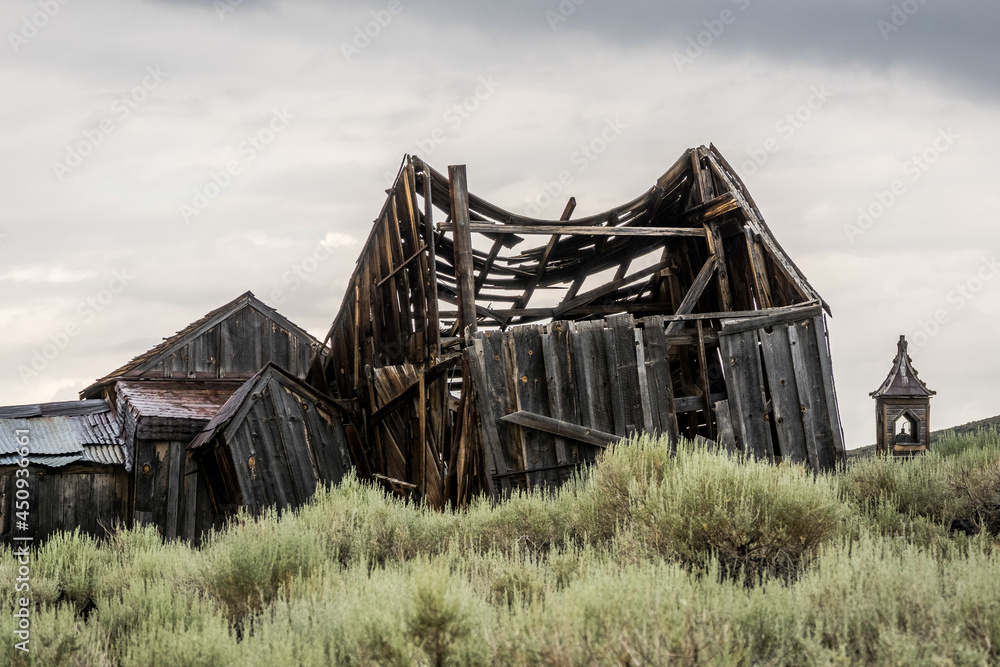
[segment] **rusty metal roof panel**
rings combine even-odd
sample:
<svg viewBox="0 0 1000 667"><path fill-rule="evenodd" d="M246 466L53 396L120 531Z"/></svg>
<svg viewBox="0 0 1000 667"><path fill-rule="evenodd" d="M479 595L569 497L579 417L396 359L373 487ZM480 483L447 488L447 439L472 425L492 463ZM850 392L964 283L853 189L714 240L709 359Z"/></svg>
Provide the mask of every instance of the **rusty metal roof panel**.
<svg viewBox="0 0 1000 667"><path fill-rule="evenodd" d="M57 468L66 466L79 461L83 458L81 455L32 455L28 457L31 465L40 465L52 468ZM0 456L0 466L17 465L21 458L19 454L5 454Z"/></svg>
<svg viewBox="0 0 1000 667"><path fill-rule="evenodd" d="M82 401L1 408L3 414L25 414L31 416L19 417L0 417L0 457L18 459L26 441L31 462L56 468L82 459L98 463L125 464L124 443L121 426L105 401ZM88 458L87 448L95 448L94 458Z"/></svg>
<svg viewBox="0 0 1000 667"><path fill-rule="evenodd" d="M126 465L126 460L124 447L116 445L99 445L95 446L85 446L84 448L82 460L95 463L113 465Z"/></svg>
<svg viewBox="0 0 1000 667"><path fill-rule="evenodd" d="M149 380L145 381L118 381L117 388L119 395L139 417L153 417L203 420L207 421L213 418L219 410L240 387L244 381L196 381L174 380Z"/></svg>

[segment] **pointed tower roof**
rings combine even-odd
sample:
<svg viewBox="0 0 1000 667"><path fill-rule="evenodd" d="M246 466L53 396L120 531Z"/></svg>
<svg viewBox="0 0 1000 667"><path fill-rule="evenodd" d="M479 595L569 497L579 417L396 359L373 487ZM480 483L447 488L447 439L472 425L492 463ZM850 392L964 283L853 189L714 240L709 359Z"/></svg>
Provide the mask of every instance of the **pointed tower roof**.
<svg viewBox="0 0 1000 667"><path fill-rule="evenodd" d="M907 353L907 343L904 336L900 335L897 347L897 354L893 362L893 366L885 380L879 388L870 394L874 398L886 396L911 397L928 397L937 393L928 389L924 382L920 380L910 358Z"/></svg>

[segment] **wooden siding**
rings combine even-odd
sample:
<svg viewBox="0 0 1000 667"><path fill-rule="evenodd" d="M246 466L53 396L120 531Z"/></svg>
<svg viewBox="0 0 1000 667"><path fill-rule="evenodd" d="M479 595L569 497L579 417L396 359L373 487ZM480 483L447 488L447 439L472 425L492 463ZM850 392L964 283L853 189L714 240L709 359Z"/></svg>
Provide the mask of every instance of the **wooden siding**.
<svg viewBox="0 0 1000 667"><path fill-rule="evenodd" d="M71 531L79 527L81 532L97 537L103 537L118 524L127 525L129 477L122 467L70 466L63 469L29 468L29 533L38 543L58 531ZM15 467L0 468L0 543L10 543L15 519ZM18 530L15 535L26 534Z"/></svg>
<svg viewBox="0 0 1000 667"><path fill-rule="evenodd" d="M244 505L250 512L257 513L270 506L282 510L296 507L307 501L321 484L338 483L352 467L347 436L337 410L302 385L272 368L267 368L261 377L250 381L254 385L233 398L240 403L224 408L230 416L220 425L210 441L198 446L196 450L210 487L210 496L219 516L231 514L235 508Z"/></svg>
<svg viewBox="0 0 1000 667"><path fill-rule="evenodd" d="M626 315L588 322L564 322L516 327L505 332L477 332L466 351L481 418L479 431L487 469L499 494L506 494L517 488L551 487L566 481L577 467L594 460L605 446L641 432L713 441L725 449L743 451L762 458L805 462L818 471L831 468L844 450L827 347L823 316L817 306L810 311L788 309L783 323L776 318L742 320L733 332L719 334L700 323L694 334L668 335L669 317L648 317L637 321Z"/></svg>
<svg viewBox="0 0 1000 667"><path fill-rule="evenodd" d="M141 439L136 441L136 460L134 471L133 519L136 525L153 524L166 539L183 538L193 543L200 542L201 535L218 524L216 515L209 500L205 477L187 448L188 440L174 440L170 441Z"/></svg>

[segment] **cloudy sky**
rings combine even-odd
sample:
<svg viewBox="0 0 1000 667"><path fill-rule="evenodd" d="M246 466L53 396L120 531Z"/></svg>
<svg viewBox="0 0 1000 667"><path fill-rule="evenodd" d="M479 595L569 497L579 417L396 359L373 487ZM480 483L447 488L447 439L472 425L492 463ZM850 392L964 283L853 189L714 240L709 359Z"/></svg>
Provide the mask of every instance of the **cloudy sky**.
<svg viewBox="0 0 1000 667"><path fill-rule="evenodd" d="M644 192L685 148L714 142L742 175L775 235L834 310L830 323L835 373L848 447L869 444L874 437L872 392L887 373L898 335L907 334L915 365L937 396L933 402L933 427L945 427L1000 413L996 340L1000 327L1000 207L995 196L1000 150L1000 4L960 0L848 1L732 0L685 2L375 0L369 2L6 0L0 9L0 84L5 91L0 120L0 405L73 399L80 388L247 289L322 339L333 318L358 251L404 153L418 153L438 168L467 163L471 191L519 213L546 203L545 187L568 169L573 182L542 214L557 217L566 195L578 197L578 216L600 211ZM594 159L580 160L577 150L602 135L613 138ZM320 244L333 250L324 262L310 260Z"/></svg>

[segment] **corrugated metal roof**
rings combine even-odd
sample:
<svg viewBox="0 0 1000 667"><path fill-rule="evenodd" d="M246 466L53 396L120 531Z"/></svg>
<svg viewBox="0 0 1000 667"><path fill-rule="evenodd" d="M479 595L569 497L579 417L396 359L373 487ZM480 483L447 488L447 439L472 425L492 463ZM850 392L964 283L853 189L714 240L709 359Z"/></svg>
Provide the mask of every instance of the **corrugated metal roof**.
<svg viewBox="0 0 1000 667"><path fill-rule="evenodd" d="M118 381L117 386L117 393L130 407L137 417L154 417L210 420L238 389L243 385L241 381L147 380L145 381Z"/></svg>
<svg viewBox="0 0 1000 667"><path fill-rule="evenodd" d="M32 465L40 465L55 468L62 467L81 460L83 455L59 455L55 456L47 455L29 455L29 460ZM21 459L20 455L10 454L0 455L0 466L11 465L16 465Z"/></svg>
<svg viewBox="0 0 1000 667"><path fill-rule="evenodd" d="M82 460L100 463L121 465L126 463L122 428L104 400L41 404L27 417L0 417L0 453L2 465L8 465L20 458L21 437L27 435L30 461L37 464L58 467ZM6 415L18 412L5 408ZM19 409L27 406L13 406Z"/></svg>
<svg viewBox="0 0 1000 667"><path fill-rule="evenodd" d="M95 446L84 446L83 460L95 463L114 465L125 465L126 461L123 447L116 445L99 445Z"/></svg>
<svg viewBox="0 0 1000 667"><path fill-rule="evenodd" d="M0 407L0 418L28 418L42 416L69 416L101 413L109 410L108 404L102 399L92 399L36 404L32 404Z"/></svg>

